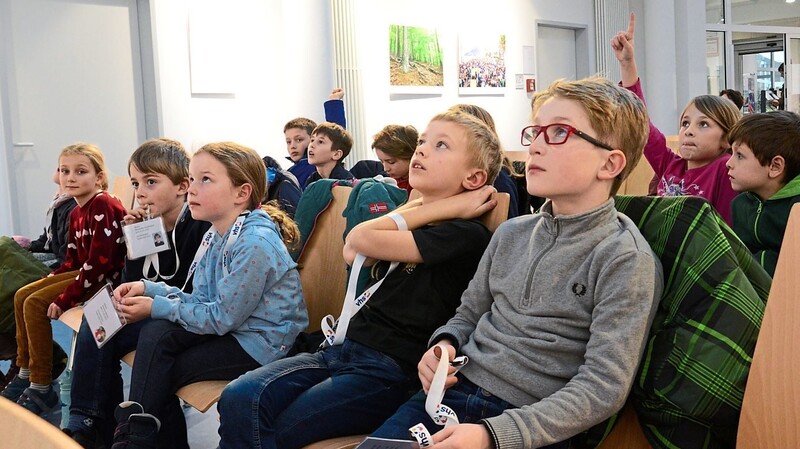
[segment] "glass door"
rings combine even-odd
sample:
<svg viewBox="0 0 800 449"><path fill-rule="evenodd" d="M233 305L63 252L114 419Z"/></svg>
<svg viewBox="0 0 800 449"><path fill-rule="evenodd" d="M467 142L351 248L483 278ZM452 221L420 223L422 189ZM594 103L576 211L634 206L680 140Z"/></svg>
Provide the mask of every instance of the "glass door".
<svg viewBox="0 0 800 449"><path fill-rule="evenodd" d="M734 39L735 68L737 75L737 89L741 91L745 99L744 113L763 112L785 108L783 87L785 83L783 76L779 69L785 60L784 43L784 35L771 34L760 36L756 33L740 33L747 36L738 40L735 32Z"/></svg>

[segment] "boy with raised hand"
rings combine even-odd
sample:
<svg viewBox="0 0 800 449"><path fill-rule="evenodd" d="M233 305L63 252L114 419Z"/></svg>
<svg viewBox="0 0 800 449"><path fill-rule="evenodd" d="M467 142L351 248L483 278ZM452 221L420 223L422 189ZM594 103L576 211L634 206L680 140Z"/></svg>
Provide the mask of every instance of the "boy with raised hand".
<svg viewBox="0 0 800 449"><path fill-rule="evenodd" d="M557 81L534 97L532 104L532 125L522 129L522 144L529 147L526 174L529 194L549 198L539 213L511 219L498 228L454 317L432 334L430 346L417 366L423 389L372 435L377 437L407 439L410 427L422 422L432 434L440 429L425 410L426 394L432 394L452 410L460 421L433 435L434 448L462 447L507 449L511 448L568 447L570 437L610 417L622 407L629 392L663 286L661 265L632 221L615 209L612 196L639 159L648 134L647 115L643 105L634 95L604 79L593 78L576 81ZM453 367L441 370L447 381L436 391L429 390L441 356L452 361L457 354L469 356L469 361L456 375Z"/></svg>
<svg viewBox="0 0 800 449"><path fill-rule="evenodd" d="M372 432L407 399L407 392L418 387L415 364L426 349L428 335L452 316L490 238L490 233L476 218L497 205L491 183L500 170L502 153L496 134L480 121L466 113L449 111L434 117L421 137L410 164L410 184L422 194L421 199L400 207L391 214L359 224L346 236L344 259L352 265L358 254L367 258L367 263L379 261L372 270L376 280L389 273L346 327L340 319L337 335L344 337L320 352L301 354L277 361L244 375L226 387L219 402L221 448L257 447L291 449L331 437ZM391 260L400 263L393 271L389 269Z"/></svg>
<svg viewBox="0 0 800 449"><path fill-rule="evenodd" d="M294 175L298 182L300 187L304 188L307 178L317 170L308 161L307 151L313 131L317 125L312 119L301 117L289 121L284 127L284 132L287 148L288 156L287 158L295 164L287 170ZM324 104L325 115L326 121L339 124L342 128L346 128L346 120L343 101L344 91L340 88L334 88Z"/></svg>
<svg viewBox="0 0 800 449"><path fill-rule="evenodd" d="M800 201L800 115L787 111L750 114L741 119L729 132L728 139L732 146L733 154L727 163L728 173L733 190L743 192L734 199L732 205L733 229L763 267L772 277L776 266L789 215L794 204Z"/></svg>
<svg viewBox="0 0 800 449"><path fill-rule="evenodd" d="M329 122L324 122L316 127L312 133L310 143L308 147L308 162L317 170L307 178L304 188L316 181L322 179L350 179L354 177L344 166L342 161L349 153L353 144L351 135L340 125Z"/></svg>
<svg viewBox="0 0 800 449"><path fill-rule="evenodd" d="M130 157L128 169L138 206L124 217L126 224L132 224L150 216L162 218L170 249L134 260L126 259L122 275L122 282L136 281L145 278L192 290L190 267L204 234L210 227L210 223L193 219L186 205L186 195L189 185L188 168L190 155L178 141L162 138L144 142ZM126 325L99 350L85 318L79 330L74 362L69 423L64 430L84 447L110 447L116 423L113 414L115 407L123 400L122 379L120 373L120 358L136 349L140 329L148 319ZM182 420L168 425L186 427Z"/></svg>

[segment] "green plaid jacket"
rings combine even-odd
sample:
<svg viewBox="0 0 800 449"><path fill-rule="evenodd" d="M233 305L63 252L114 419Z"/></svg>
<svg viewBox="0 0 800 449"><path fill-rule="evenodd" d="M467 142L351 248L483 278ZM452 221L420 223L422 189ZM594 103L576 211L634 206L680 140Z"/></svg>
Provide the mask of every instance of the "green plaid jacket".
<svg viewBox="0 0 800 449"><path fill-rule="evenodd" d="M645 434L653 448L696 449L734 448L744 390L769 290L771 279L729 227L704 199L690 196L670 197L644 197L618 196L615 207L634 221L661 261L664 268L665 289L657 311L630 398L636 410ZM614 417L586 432L583 447L593 447L609 433L616 421Z"/></svg>

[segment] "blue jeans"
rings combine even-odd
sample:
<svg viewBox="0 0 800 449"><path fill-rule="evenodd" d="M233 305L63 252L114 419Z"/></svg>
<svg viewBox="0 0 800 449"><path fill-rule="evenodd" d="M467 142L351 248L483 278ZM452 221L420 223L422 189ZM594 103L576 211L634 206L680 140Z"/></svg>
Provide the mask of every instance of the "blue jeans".
<svg viewBox="0 0 800 449"><path fill-rule="evenodd" d="M487 390L476 385L461 375L458 375L459 380L457 384L446 391L442 403L448 406L456 413L460 423L478 423L483 419L500 415L504 410L515 407L511 404L493 395ZM423 423L432 435L443 428L434 423L425 410L426 394L420 391L400 407L394 415L390 418L378 429L371 435L376 437L406 440L413 439L410 435L409 428L419 423ZM543 449L569 449L569 440L544 447Z"/></svg>
<svg viewBox="0 0 800 449"><path fill-rule="evenodd" d="M233 448L269 448L294 449L328 438L372 432L406 400L409 390L417 385L416 376L406 374L391 357L353 341L346 340L342 345L331 347L316 353L304 353L276 361L242 376L226 387L218 405L220 416L220 449Z"/></svg>
<svg viewBox="0 0 800 449"><path fill-rule="evenodd" d="M121 329L101 348L97 346L93 335L84 317L78 333L72 373L70 420L69 428L75 430L77 423L90 417L93 421L93 427L97 428L109 448L116 424L113 417L114 408L123 400L123 382L121 374L121 357L136 349L140 331L144 324L150 321L149 319L126 325Z"/></svg>
<svg viewBox="0 0 800 449"><path fill-rule="evenodd" d="M143 326L136 350L136 357L132 373L129 399L140 403L146 412L153 414L161 421L157 448L188 449L186 422L178 398L174 395L180 387L192 383L207 380L231 380L260 366L241 346L232 334L219 335L197 334L186 330L178 324L162 319L153 319Z"/></svg>

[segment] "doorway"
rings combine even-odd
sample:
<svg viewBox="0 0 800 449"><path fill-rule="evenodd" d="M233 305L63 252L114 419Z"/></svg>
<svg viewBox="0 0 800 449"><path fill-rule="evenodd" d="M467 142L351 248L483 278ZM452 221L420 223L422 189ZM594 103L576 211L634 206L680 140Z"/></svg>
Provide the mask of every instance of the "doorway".
<svg viewBox="0 0 800 449"><path fill-rule="evenodd" d="M785 38L783 34L768 33L754 33L734 32L733 36L735 77L736 81L736 89L741 91L745 99L744 113L763 112L779 109L785 109L785 77L778 69L786 60L786 54L784 44Z"/></svg>
<svg viewBox="0 0 800 449"><path fill-rule="evenodd" d="M590 72L588 52L588 34L585 26L579 25L539 21L537 25L537 83L540 89L545 89L555 80L564 78L574 80L589 76Z"/></svg>
<svg viewBox="0 0 800 449"><path fill-rule="evenodd" d="M57 165L60 150L73 142L96 143L104 153L112 176L127 174L127 157L147 135L139 25L141 0L7 0L0 3L0 117L4 147L0 155L7 171L5 179L0 179L0 206L6 215L11 211L11 231L33 237L39 236L45 224L45 212L56 187L50 180Z"/></svg>

